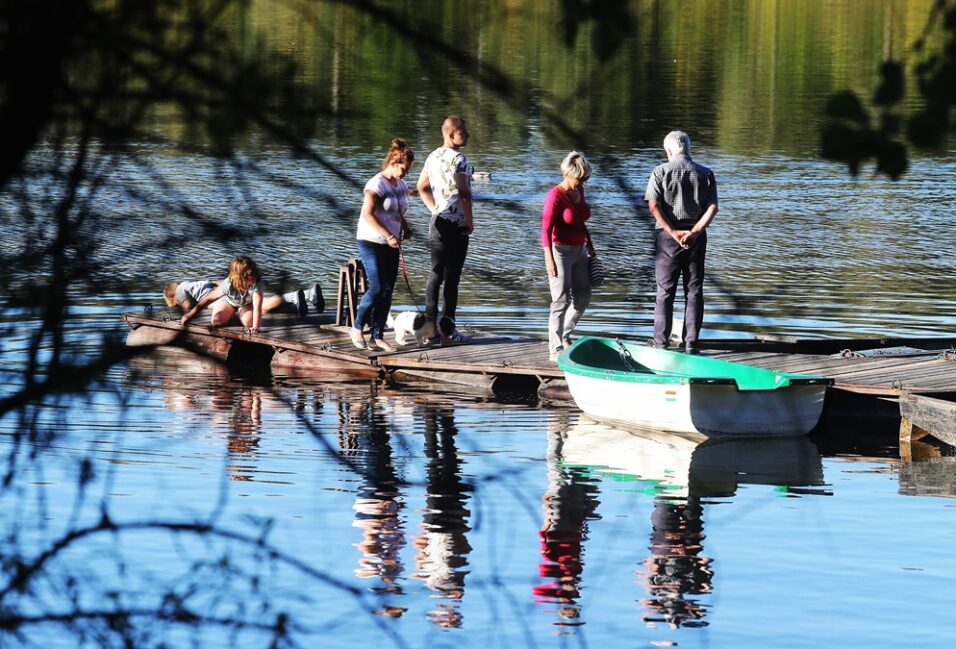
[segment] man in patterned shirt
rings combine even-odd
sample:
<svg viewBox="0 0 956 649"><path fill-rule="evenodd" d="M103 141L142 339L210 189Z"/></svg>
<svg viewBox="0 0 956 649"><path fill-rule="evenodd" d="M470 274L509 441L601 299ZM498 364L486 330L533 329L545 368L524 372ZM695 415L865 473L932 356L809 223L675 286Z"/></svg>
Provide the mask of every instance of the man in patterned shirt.
<svg viewBox="0 0 956 649"><path fill-rule="evenodd" d="M655 272L657 287L655 307L653 345L660 348L666 347L671 334L674 302L679 278L683 278L685 301L683 339L686 351L693 354L698 353L698 339L703 320L704 300L703 294L704 262L707 241L706 230L718 212L718 197L715 176L711 170L693 161L690 156L691 145L689 135L680 131L672 131L664 138L664 148L669 162L657 166L651 173L645 195L649 210L656 222Z"/></svg>
<svg viewBox="0 0 956 649"><path fill-rule="evenodd" d="M425 312L427 316L437 322L439 292L443 284L443 316L454 322L458 299L458 288L473 226L471 182L473 169L460 148L466 145L470 136L463 118L449 115L442 124L443 145L431 153L426 160L417 183L418 192L431 214L428 236L432 267L427 281ZM455 332L454 337L461 337Z"/></svg>

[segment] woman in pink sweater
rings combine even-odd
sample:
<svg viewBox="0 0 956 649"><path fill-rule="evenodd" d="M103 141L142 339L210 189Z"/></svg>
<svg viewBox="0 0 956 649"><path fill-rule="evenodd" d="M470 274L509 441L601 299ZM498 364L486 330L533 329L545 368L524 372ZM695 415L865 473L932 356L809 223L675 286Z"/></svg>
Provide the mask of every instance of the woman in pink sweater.
<svg viewBox="0 0 956 649"><path fill-rule="evenodd" d="M594 252L586 224L592 215L585 199L584 185L590 177L591 166L581 153L572 150L561 163L563 180L549 191L543 204L541 239L552 300L549 319L549 348L551 360L556 360L561 351L571 344L570 335L589 304L591 296L588 259Z"/></svg>

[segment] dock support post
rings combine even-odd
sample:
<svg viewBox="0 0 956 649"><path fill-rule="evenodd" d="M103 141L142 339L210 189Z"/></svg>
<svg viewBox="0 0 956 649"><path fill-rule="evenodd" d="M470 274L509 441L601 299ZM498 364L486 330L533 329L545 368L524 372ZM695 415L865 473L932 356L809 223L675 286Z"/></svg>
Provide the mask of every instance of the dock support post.
<svg viewBox="0 0 956 649"><path fill-rule="evenodd" d="M336 315L335 324L339 326L352 326L355 321L356 312L360 297L367 289L367 279L361 259L352 257L340 270L338 286Z"/></svg>
<svg viewBox="0 0 956 649"><path fill-rule="evenodd" d="M901 462L912 462L912 437L913 429L912 420L906 416L902 416L899 432L899 449Z"/></svg>
<svg viewBox="0 0 956 649"><path fill-rule="evenodd" d="M900 456L902 461L909 462L913 460L914 442L924 437L931 436L947 445L956 446L956 402L946 401L925 396L903 393L899 398L901 420L899 436Z"/></svg>

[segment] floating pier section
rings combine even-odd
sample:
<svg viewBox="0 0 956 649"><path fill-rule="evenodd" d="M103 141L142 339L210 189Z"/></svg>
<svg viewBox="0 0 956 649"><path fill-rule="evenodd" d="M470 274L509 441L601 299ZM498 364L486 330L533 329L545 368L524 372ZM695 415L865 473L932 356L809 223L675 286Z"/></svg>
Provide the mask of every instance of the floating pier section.
<svg viewBox="0 0 956 649"><path fill-rule="evenodd" d="M333 318L327 314L305 317L270 314L263 330L258 334L252 334L239 327L214 328L192 324L181 326L173 313L127 314L123 317L130 329L126 345L136 346L178 345L232 364L268 366L274 373L313 376L320 379L337 380L352 378L391 378L395 380L438 382L477 388L490 391L513 390L546 393L550 382L563 379L563 373L550 361L546 341L532 338L503 337L475 334L468 343L419 347L415 346L398 347L391 332L386 332L386 339L397 348L394 352L356 349L351 343L347 326L332 324Z"/></svg>
<svg viewBox="0 0 956 649"><path fill-rule="evenodd" d="M334 312L300 318L294 315L270 314L261 333L252 334L240 327L215 328L193 324L180 326L177 313L157 311L123 316L129 328L127 346L181 346L235 365L269 367L273 373L315 376L318 380L340 380L354 378L387 378L400 382L426 382L466 387L491 392L524 392L552 399L569 399L562 371L549 358L546 341L537 338L494 336L469 331L469 343L422 347L397 347L390 331L385 336L397 351L359 350L352 346L346 325L336 325ZM864 397L855 407L863 416L876 400L903 420L948 443L956 442L956 428L950 442L950 425L937 436L933 431L956 412L956 370L956 338L795 339L779 338L703 340L701 346L703 354L774 370L819 375L835 380L830 395Z"/></svg>

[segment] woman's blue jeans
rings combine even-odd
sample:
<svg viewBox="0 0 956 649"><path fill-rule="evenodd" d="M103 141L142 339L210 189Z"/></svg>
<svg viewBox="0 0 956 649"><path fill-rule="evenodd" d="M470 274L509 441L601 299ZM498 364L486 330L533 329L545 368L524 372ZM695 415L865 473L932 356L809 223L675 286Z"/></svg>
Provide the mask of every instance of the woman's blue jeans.
<svg viewBox="0 0 956 649"><path fill-rule="evenodd" d="M383 339L387 318L391 305L393 292L397 277L399 264L399 249L390 247L386 244L379 244L361 239L357 241L360 255L368 281L368 289L363 296L356 312L355 328L362 330L366 324L370 327L373 340Z"/></svg>

